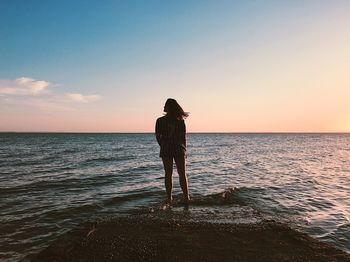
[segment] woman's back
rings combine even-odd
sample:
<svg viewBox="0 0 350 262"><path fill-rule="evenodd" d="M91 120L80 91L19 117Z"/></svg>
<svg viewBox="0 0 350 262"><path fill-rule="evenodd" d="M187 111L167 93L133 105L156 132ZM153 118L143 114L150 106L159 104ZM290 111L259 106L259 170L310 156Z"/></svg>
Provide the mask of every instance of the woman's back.
<svg viewBox="0 0 350 262"><path fill-rule="evenodd" d="M185 137L186 133L186 129L184 120L180 120L171 118L166 116L165 116L158 118L156 124L156 132L157 136L159 136L161 143L159 144L177 144L186 146L186 141Z"/></svg>

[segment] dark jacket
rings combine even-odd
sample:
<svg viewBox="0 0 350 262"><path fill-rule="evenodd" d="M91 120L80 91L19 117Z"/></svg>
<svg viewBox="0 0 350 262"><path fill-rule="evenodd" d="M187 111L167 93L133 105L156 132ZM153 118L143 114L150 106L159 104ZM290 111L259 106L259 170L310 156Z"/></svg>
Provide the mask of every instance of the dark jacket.
<svg viewBox="0 0 350 262"><path fill-rule="evenodd" d="M157 141L160 146L160 156L170 157L177 156L185 155L186 151L186 128L184 120L173 119L166 116L164 116L157 119L155 128L155 132Z"/></svg>

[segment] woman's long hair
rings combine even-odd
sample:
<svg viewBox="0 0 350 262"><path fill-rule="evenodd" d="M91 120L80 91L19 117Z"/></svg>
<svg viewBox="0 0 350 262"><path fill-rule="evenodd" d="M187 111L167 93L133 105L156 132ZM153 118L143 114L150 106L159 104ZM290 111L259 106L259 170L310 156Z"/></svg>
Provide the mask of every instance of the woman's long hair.
<svg viewBox="0 0 350 262"><path fill-rule="evenodd" d="M166 112L166 116L167 116L173 119L181 120L187 117L188 117L189 113L184 111L182 108L175 99L169 98L166 102L164 108L164 112Z"/></svg>

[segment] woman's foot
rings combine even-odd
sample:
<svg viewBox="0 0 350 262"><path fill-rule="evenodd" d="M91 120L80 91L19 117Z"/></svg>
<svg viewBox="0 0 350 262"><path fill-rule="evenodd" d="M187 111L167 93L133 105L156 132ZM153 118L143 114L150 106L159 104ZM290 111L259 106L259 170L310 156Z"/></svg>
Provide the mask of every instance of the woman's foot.
<svg viewBox="0 0 350 262"><path fill-rule="evenodd" d="M167 200L163 203L170 205L172 204L172 200L174 199L170 198L167 198Z"/></svg>
<svg viewBox="0 0 350 262"><path fill-rule="evenodd" d="M182 200L182 202L186 205L188 205L191 200L189 196L184 196Z"/></svg>

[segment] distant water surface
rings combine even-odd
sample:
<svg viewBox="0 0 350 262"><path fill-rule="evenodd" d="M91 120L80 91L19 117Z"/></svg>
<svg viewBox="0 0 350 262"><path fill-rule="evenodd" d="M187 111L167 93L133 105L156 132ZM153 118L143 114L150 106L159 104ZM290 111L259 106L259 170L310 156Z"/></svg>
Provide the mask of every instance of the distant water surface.
<svg viewBox="0 0 350 262"><path fill-rule="evenodd" d="M108 216L115 216L137 209L160 204L165 197L162 165L159 156L159 150L153 134L10 134L2 133L0 137L0 208L1 212L0 231L0 258L7 260L16 260L43 248L60 235L82 222ZM195 200L193 206L202 206L201 212L215 211L216 216L224 218L226 222L234 221L234 212L242 212L234 207L239 203L271 218L289 223L293 227L314 237L333 244L350 253L350 134L188 134L188 150L187 169L191 194ZM231 200L222 205L214 197L228 193ZM181 194L177 175L174 171L174 195Z"/></svg>

